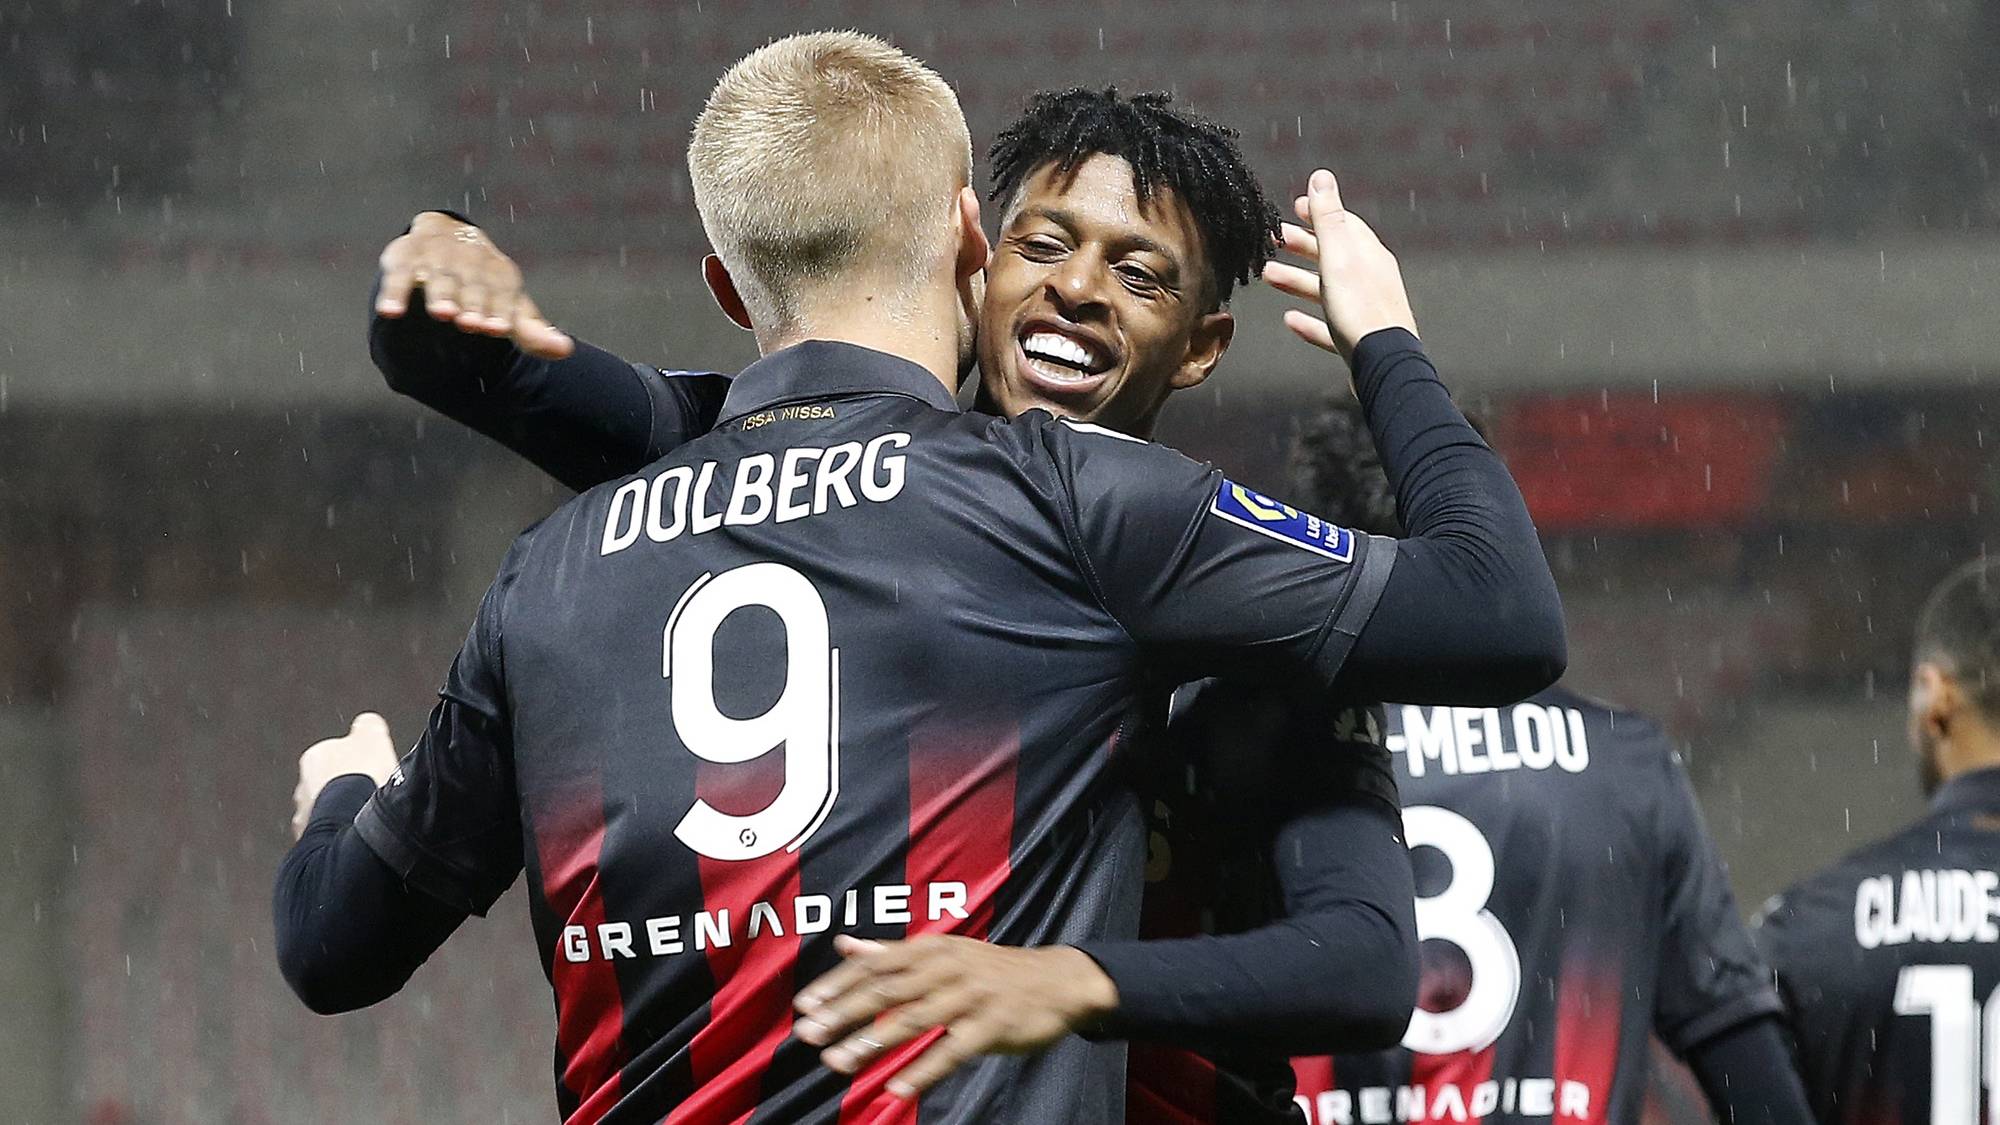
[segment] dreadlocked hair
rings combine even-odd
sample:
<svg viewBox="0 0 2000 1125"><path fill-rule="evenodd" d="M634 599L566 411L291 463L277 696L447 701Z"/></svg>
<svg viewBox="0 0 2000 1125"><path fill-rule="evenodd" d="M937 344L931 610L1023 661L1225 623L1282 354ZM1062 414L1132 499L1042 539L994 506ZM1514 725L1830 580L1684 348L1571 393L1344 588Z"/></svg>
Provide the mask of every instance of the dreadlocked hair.
<svg viewBox="0 0 2000 1125"><path fill-rule="evenodd" d="M1226 302L1235 286L1252 280L1276 251L1280 218L1243 158L1235 131L1173 105L1169 92L1148 92L1125 98L1109 87L1099 91L1080 88L1033 94L1022 116L999 134L990 151L993 200L1010 200L1033 174L1052 163L1058 175L1066 176L1095 154L1121 158L1132 168L1136 193L1146 203L1164 186L1186 205L1199 231L1210 267L1215 305Z"/></svg>
<svg viewBox="0 0 2000 1125"><path fill-rule="evenodd" d="M1349 392L1329 392L1299 426L1288 459L1295 500L1307 510L1338 525L1373 534L1395 536L1402 534L1394 496L1361 407Z"/></svg>
<svg viewBox="0 0 2000 1125"><path fill-rule="evenodd" d="M1361 406L1347 389L1328 392L1297 426L1288 457L1289 477L1296 501L1307 510L1338 525L1378 535L1399 536L1404 533L1393 492ZM1490 439L1485 417L1474 408L1465 411L1467 421L1482 439Z"/></svg>

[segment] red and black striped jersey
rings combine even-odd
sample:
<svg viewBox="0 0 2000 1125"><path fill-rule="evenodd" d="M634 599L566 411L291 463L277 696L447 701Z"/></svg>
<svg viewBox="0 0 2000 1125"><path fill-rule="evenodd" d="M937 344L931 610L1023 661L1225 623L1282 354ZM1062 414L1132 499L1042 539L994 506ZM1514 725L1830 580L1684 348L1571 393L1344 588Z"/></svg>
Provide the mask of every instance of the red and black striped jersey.
<svg viewBox="0 0 2000 1125"><path fill-rule="evenodd" d="M1169 685L1227 666L1330 686L1384 582L1394 546L1320 523L1158 446L1034 412L1012 423L957 411L940 383L914 364L849 345L810 342L770 356L736 377L717 428L644 470L589 491L519 538L483 603L426 735L356 821L367 844L418 887L482 911L526 868L535 932L556 998L559 1101L568 1121L1114 1122L1122 1119L1124 1047L1070 1039L1036 1058L984 1058L910 1105L885 1096L885 1080L925 1039L848 1080L790 1036L794 991L834 963L831 936L950 932L1024 945L1134 937L1145 860L1141 810L1125 777Z"/></svg>
<svg viewBox="0 0 2000 1125"><path fill-rule="evenodd" d="M1935 793L1928 816L1793 886L1767 904L1756 935L1776 974L1814 1115L1829 1125L1924 1125L1991 1121L2000 1101L1994 1086L2000 1079L2000 768L1958 776Z"/></svg>
<svg viewBox="0 0 2000 1125"><path fill-rule="evenodd" d="M1410 891L1406 848L1400 838L1397 787L1382 736L1382 708L1301 699L1265 684L1226 678L1187 685L1176 692L1162 750L1167 766L1136 780L1148 819L1148 860L1140 930L1147 939L1233 934L1277 924L1291 913L1286 900L1305 881L1357 899L1400 897L1406 910ZM1128 1121L1134 1125L1299 1125L1287 1053L1243 1036L1220 1034L1195 1047L1133 1041L1128 1066ZM1341 820L1299 827L1342 805L1362 815L1334 814ZM1284 871L1287 859L1307 877ZM1299 847L1315 849L1311 855L1292 856Z"/></svg>
<svg viewBox="0 0 2000 1125"><path fill-rule="evenodd" d="M1376 1054L1295 1060L1300 1104L1314 1125L1379 1125L1406 1121L1623 1122L1638 1120L1645 1093L1648 1037L1656 1034L1678 1053L1745 1020L1777 1011L1778 1001L1744 926L1678 758L1658 725L1557 687L1509 708L1389 706L1387 743L1396 767L1416 873L1424 974L1418 1009L1400 1049Z"/></svg>

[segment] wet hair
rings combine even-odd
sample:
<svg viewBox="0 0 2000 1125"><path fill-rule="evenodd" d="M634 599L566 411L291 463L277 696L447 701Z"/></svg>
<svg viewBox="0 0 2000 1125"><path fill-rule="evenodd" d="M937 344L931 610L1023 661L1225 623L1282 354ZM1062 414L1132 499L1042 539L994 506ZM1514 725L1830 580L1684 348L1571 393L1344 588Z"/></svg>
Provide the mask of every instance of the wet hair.
<svg viewBox="0 0 2000 1125"><path fill-rule="evenodd" d="M1291 498L1303 509L1341 526L1378 535L1399 536L1403 534L1394 495L1360 405L1346 389L1329 392L1299 426L1289 453L1289 474L1294 492ZM1483 418L1468 411L1467 420L1483 439L1489 436Z"/></svg>
<svg viewBox="0 0 2000 1125"><path fill-rule="evenodd" d="M1136 193L1146 203L1161 189L1170 189L1186 206L1195 222L1209 266L1212 304L1225 304L1235 286L1256 277L1277 247L1279 216L1244 159L1234 131L1173 104L1169 92L1148 92L1125 98L1111 87L1035 93L1021 116L999 134L990 151L993 199L1011 201L1031 176L1052 163L1058 175L1068 175L1097 154L1121 158L1132 168Z"/></svg>
<svg viewBox="0 0 2000 1125"><path fill-rule="evenodd" d="M2000 560L1978 560L1960 567L1940 583L1929 596L1916 620L1914 660L1937 663L1953 675L1988 722L2000 722Z"/></svg>

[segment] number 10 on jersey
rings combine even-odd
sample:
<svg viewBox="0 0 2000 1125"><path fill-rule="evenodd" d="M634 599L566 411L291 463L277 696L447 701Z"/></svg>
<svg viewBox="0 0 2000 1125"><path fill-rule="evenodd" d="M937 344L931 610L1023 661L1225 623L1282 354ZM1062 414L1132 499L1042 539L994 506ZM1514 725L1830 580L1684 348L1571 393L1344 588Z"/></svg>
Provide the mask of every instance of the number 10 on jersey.
<svg viewBox="0 0 2000 1125"><path fill-rule="evenodd" d="M1973 969L1966 965L1931 964L1905 966L1900 970L1892 1008L1900 1015L1921 1015L1930 1017L1931 1074L1931 1125L1969 1125L1978 1119L1981 1061L1989 1089L2000 1083L2000 989L1989 995L1983 1009L1976 996ZM1988 1122L2000 1121L2000 1097L1989 1097Z"/></svg>
<svg viewBox="0 0 2000 1125"><path fill-rule="evenodd" d="M662 676L670 683L671 720L681 743L698 759L720 765L742 765L783 747L784 785L764 809L741 815L721 812L699 797L678 824L674 835L697 854L717 860L754 860L783 849L795 850L823 824L838 793L839 652L831 646L829 618L823 599L803 573L780 563L756 563L698 579L680 599L664 628ZM765 713L741 720L722 713L715 699L716 636L723 622L737 609L761 605L777 614L785 629L786 677L783 692Z"/></svg>

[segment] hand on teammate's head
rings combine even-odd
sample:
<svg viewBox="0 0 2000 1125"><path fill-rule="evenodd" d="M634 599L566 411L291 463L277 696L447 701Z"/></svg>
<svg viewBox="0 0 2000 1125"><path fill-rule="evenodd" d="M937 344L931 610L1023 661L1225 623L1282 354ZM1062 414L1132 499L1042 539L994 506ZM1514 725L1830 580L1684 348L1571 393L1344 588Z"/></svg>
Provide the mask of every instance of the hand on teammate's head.
<svg viewBox="0 0 2000 1125"><path fill-rule="evenodd" d="M549 324L526 292L520 268L477 227L440 212L428 211L416 215L408 232L387 244L380 258L381 281L375 307L376 314L393 320L406 314L413 294L421 290L427 314L469 333L512 339L524 352L545 359L561 359L574 352L574 340Z"/></svg>
<svg viewBox="0 0 2000 1125"><path fill-rule="evenodd" d="M1293 309L1283 315L1286 327L1311 344L1350 359L1358 341L1372 332L1397 327L1416 333L1415 320L1397 260L1366 222L1344 208L1334 174L1321 168L1310 177L1307 193L1294 199L1294 211L1303 225L1284 223L1282 229L1283 249L1312 263L1310 268L1275 260L1264 265L1264 281L1281 292L1317 306L1316 313Z"/></svg>
<svg viewBox="0 0 2000 1125"><path fill-rule="evenodd" d="M302 834L310 819L313 806L324 787L335 778L350 774L363 774L373 779L378 786L386 783L397 766L397 757L388 725L380 714L364 711L355 717L347 734L315 743L300 756L298 781L294 791L295 807L292 825L295 838Z"/></svg>

